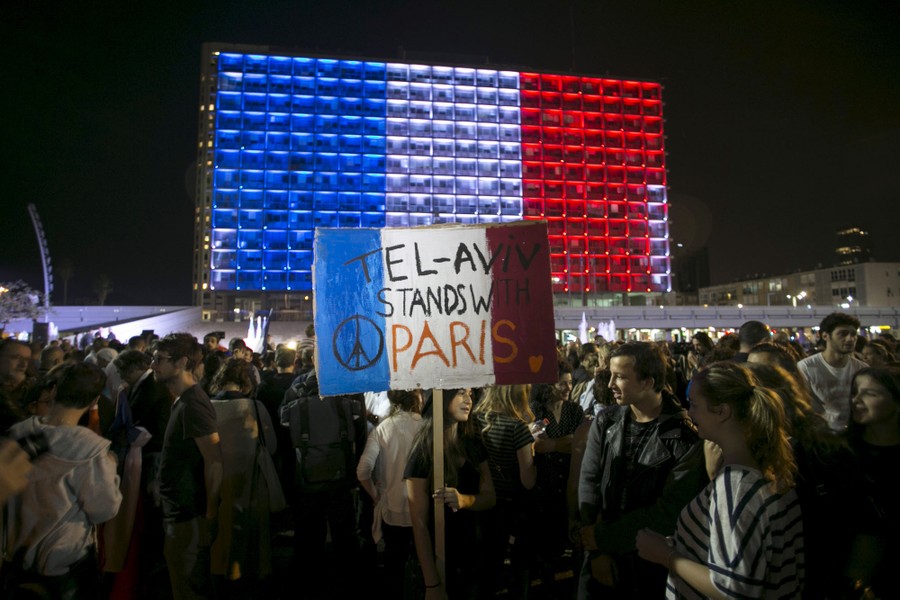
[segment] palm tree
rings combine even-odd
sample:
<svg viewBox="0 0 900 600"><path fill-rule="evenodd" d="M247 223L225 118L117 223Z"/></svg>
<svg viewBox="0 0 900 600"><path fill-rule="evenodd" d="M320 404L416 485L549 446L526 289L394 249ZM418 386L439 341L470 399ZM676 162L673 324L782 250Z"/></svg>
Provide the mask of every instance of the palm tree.
<svg viewBox="0 0 900 600"><path fill-rule="evenodd" d="M108 296L113 290L113 285L111 279L104 273L100 273L94 281L93 291L97 294L99 304L103 306Z"/></svg>
<svg viewBox="0 0 900 600"><path fill-rule="evenodd" d="M68 305L67 301L68 283L74 274L74 266L71 260L67 258L65 258L60 261L57 272L63 281L63 292L64 296L62 305Z"/></svg>

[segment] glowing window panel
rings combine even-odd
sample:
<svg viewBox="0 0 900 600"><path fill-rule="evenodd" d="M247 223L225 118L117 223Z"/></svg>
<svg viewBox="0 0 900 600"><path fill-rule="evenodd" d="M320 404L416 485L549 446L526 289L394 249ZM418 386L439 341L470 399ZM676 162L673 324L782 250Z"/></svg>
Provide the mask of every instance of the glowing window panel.
<svg viewBox="0 0 900 600"><path fill-rule="evenodd" d="M555 293L667 291L671 289L661 85L654 83L568 75L431 65L219 52L213 54L214 94L215 115L201 135L201 147L212 146L204 193L212 199L209 214L211 250L205 274L212 290L311 290L312 243L315 227L403 227L448 222L473 224L547 219Z"/></svg>

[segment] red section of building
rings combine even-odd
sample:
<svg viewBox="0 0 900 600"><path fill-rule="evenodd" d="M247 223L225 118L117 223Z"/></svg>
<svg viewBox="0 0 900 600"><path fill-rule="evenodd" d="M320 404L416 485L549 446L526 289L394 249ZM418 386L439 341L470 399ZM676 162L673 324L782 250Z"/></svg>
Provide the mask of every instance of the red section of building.
<svg viewBox="0 0 900 600"><path fill-rule="evenodd" d="M525 219L547 219L554 293L632 292L668 291L670 287L661 86L655 83L548 74L520 73L523 177L523 213Z"/></svg>

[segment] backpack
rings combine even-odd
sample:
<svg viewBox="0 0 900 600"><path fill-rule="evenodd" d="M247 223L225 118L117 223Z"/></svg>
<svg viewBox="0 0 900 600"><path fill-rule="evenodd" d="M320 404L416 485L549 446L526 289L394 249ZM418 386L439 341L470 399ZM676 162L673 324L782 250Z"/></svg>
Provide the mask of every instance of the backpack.
<svg viewBox="0 0 900 600"><path fill-rule="evenodd" d="M310 492L327 491L350 486L356 483L355 420L362 417L358 402L351 396L320 397L316 380L309 381L316 376L312 374L298 386L293 386L286 395L285 404L282 408L282 422L289 426L293 446L297 449L298 472L298 485L304 491ZM289 398L297 393L296 399Z"/></svg>

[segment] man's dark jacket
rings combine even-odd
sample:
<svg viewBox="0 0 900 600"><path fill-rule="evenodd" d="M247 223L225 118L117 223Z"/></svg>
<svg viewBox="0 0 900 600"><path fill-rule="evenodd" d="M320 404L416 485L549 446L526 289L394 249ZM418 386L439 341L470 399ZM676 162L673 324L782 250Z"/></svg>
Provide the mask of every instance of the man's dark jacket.
<svg viewBox="0 0 900 600"><path fill-rule="evenodd" d="M689 417L673 395L664 392L662 412L658 418L658 427L638 457L639 466L630 481L625 481L626 471L624 452L625 435L631 411L628 406L609 406L599 413L591 426L581 470L579 485L579 506L583 523L595 523L594 530L599 554L624 554L635 550L635 538L638 530L646 527L664 535L672 535L681 510L708 484L704 460L703 446ZM623 490L627 492L628 503L624 511L620 506Z"/></svg>

